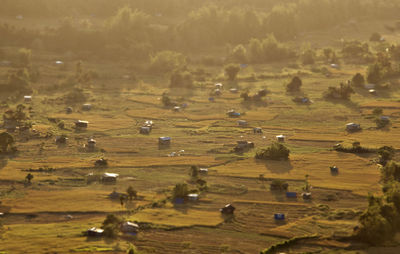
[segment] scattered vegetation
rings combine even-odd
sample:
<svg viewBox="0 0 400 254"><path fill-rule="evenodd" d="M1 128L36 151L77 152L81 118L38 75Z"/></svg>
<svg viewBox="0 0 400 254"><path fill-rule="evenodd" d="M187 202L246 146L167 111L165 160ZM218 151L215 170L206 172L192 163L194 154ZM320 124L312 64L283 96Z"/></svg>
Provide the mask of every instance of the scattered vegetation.
<svg viewBox="0 0 400 254"><path fill-rule="evenodd" d="M288 160L290 152L290 150L284 145L280 143L276 142L275 142L271 144L271 146L265 149L262 149L256 152L255 158L257 159L268 160Z"/></svg>
<svg viewBox="0 0 400 254"><path fill-rule="evenodd" d="M399 218L400 214L400 165L393 161L389 161L381 170L382 179L384 183L383 189L383 196L379 197L371 195L368 198L368 208L360 217L359 221L361 225L360 229L356 232L356 236L361 240L371 244L378 245L390 241L399 230L400 222Z"/></svg>
<svg viewBox="0 0 400 254"><path fill-rule="evenodd" d="M296 238L276 244L282 236L298 236L310 231L321 236L321 251L333 249L331 240L342 241L338 235L351 233L356 219L360 218L360 227L355 231L358 239L375 244L393 244L392 238L399 229L399 166L396 158L399 104L395 96L398 88L400 49L398 42L400 0L371 1L355 0L226 1L204 0L113 0L9 0L2 2L0 12L0 110L4 113L1 125L8 132L0 132L0 200L0 212L5 214L3 233L0 225L0 249L19 253L64 252L119 252L138 253L137 247L127 245L135 237L120 233L122 218L137 222L148 232L139 232L140 250L151 253L175 251L177 234L197 237L177 241L185 251L256 252L265 247L273 246L265 252L294 251L314 251L315 240ZM102 223L101 214L109 214L102 225L106 239L80 237L76 233ZM379 193L379 183L383 184L383 196L370 196L367 210L361 216L358 210L344 208L350 203L356 207L366 207L366 192ZM309 199L313 189L313 202L284 198L283 192L288 190L289 181L293 192L303 191L302 198ZM231 202L236 207L237 215L225 221L218 210ZM261 146L278 133L287 133L291 138L285 143L273 143L268 147ZM89 153L83 148L92 137L102 147ZM159 149L157 137L172 137L171 146ZM78 132L72 127L77 120L89 121L87 128ZM284 226L274 220L274 213L284 213L289 223ZM351 125L342 126L351 121L362 124L363 132L351 132ZM114 181L99 181L114 173L124 176ZM213 167L210 175L192 164ZM94 110L84 110L83 103L92 103ZM333 151L327 148L334 142L341 142ZM265 196L266 182L273 192ZM259 186L254 186L254 177L259 175ZM375 162L381 170L381 183ZM262 148L253 152L254 144ZM167 251L163 246L173 246Z"/></svg>
<svg viewBox="0 0 400 254"><path fill-rule="evenodd" d="M393 159L395 154L395 150L393 147L389 146L382 146L384 147L380 147L377 152L379 156L379 162L380 164L385 166L387 162L392 160Z"/></svg>
<svg viewBox="0 0 400 254"><path fill-rule="evenodd" d="M121 218L118 216L113 214L109 214L103 222L102 227L104 230L104 236L111 238L113 238L117 237L120 229L120 226L122 222L122 218Z"/></svg>
<svg viewBox="0 0 400 254"><path fill-rule="evenodd" d="M339 87L329 87L327 91L324 93L324 97L327 99L333 99L350 100L351 94L353 94L355 93L352 87L348 84L341 83Z"/></svg>
<svg viewBox="0 0 400 254"><path fill-rule="evenodd" d="M238 65L232 64L228 64L230 65L225 66L225 73L229 81L234 81L240 70L240 67Z"/></svg>
<svg viewBox="0 0 400 254"><path fill-rule="evenodd" d="M181 184L176 184L172 191L172 199L174 200L178 198L185 199L189 193L188 185L184 183L179 183Z"/></svg>
<svg viewBox="0 0 400 254"><path fill-rule="evenodd" d="M246 92L241 93L240 96L243 100L244 103L251 103L257 105L264 105L264 106L268 103L262 100L269 92L267 89L263 89L261 90L260 90L255 94L251 96Z"/></svg>
<svg viewBox="0 0 400 254"><path fill-rule="evenodd" d="M274 179L274 181L273 179L270 185L270 190L273 191L287 191L288 187L289 187L288 183L282 180L278 179Z"/></svg>
<svg viewBox="0 0 400 254"><path fill-rule="evenodd" d="M126 192L127 192L127 194L129 198L129 200L131 200L132 202L132 200L137 198L137 191L131 186L129 186Z"/></svg>
<svg viewBox="0 0 400 254"><path fill-rule="evenodd" d="M291 93L292 92L299 92L301 89L302 84L302 80L297 76L293 77L291 81L286 85L286 91Z"/></svg>
<svg viewBox="0 0 400 254"><path fill-rule="evenodd" d="M173 88L192 88L193 86L193 78L191 73L187 71L185 71L177 70L173 72L170 79L170 87Z"/></svg>
<svg viewBox="0 0 400 254"><path fill-rule="evenodd" d="M364 85L365 84L365 80L363 75L359 73L358 73L354 75L352 79L352 84L356 87L360 87Z"/></svg>
<svg viewBox="0 0 400 254"><path fill-rule="evenodd" d="M16 147L15 149L13 145L15 142L13 136L6 132L2 132L4 133L0 133L0 145L2 150L1 151L2 153L6 153L10 151L16 151Z"/></svg>
<svg viewBox="0 0 400 254"><path fill-rule="evenodd" d="M350 153L371 153L376 151L373 149L361 146L360 142L355 141L355 142L352 143L351 146L342 144L338 144L334 146L334 150L341 152Z"/></svg>

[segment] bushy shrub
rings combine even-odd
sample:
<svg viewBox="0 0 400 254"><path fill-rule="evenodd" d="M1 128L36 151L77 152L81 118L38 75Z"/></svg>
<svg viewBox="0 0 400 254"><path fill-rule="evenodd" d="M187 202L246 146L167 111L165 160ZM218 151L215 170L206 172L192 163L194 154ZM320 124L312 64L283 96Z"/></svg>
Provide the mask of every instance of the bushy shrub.
<svg viewBox="0 0 400 254"><path fill-rule="evenodd" d="M191 166L189 174L192 178L197 178L199 173L199 171L198 167L193 165L194 166Z"/></svg>
<svg viewBox="0 0 400 254"><path fill-rule="evenodd" d="M373 115L378 116L382 115L383 112L382 108L374 108L372 112Z"/></svg>
<svg viewBox="0 0 400 254"><path fill-rule="evenodd" d="M287 190L289 185L288 184L286 181L278 179L274 179L274 181L273 179L270 185L270 190L285 191Z"/></svg>
<svg viewBox="0 0 400 254"><path fill-rule="evenodd" d="M127 40L137 42L135 43L142 42L148 39L152 31L150 16L142 11L137 9L133 10L128 6L126 6L121 8L117 11L116 15L112 16L106 23L106 30L108 34L108 40L118 44Z"/></svg>
<svg viewBox="0 0 400 254"><path fill-rule="evenodd" d="M290 152L290 151L287 147L280 143L276 142L274 142L271 146L265 149L258 150L255 156L256 159L271 160L280 160L285 159L283 160L288 160Z"/></svg>
<svg viewBox="0 0 400 254"><path fill-rule="evenodd" d="M261 90L260 90L255 94L251 96L247 93L249 92L242 92L240 95L240 96L243 100L244 103L253 103L257 105L262 105L266 106L267 104L268 103L262 100L270 91L266 90L268 89L263 89Z"/></svg>
<svg viewBox="0 0 400 254"><path fill-rule="evenodd" d="M21 66L21 67L26 68L30 67L32 59L32 50L24 48L22 48L18 50L18 54L19 62Z"/></svg>
<svg viewBox="0 0 400 254"><path fill-rule="evenodd" d="M378 42L380 41L382 37L378 32L373 32L375 33L372 33L369 40L373 42Z"/></svg>
<svg viewBox="0 0 400 254"><path fill-rule="evenodd" d="M360 216L359 221L361 226L356 235L359 239L368 243L371 244L377 245L391 240L396 233L399 232L400 224L400 166L398 163L391 161L381 168L381 175L384 185L382 189L384 194L382 197L369 196L368 199L369 202L368 207L364 213ZM394 153L393 148L389 147L382 147L379 151L392 151L388 153Z"/></svg>
<svg viewBox="0 0 400 254"><path fill-rule="evenodd" d="M185 71L177 70L173 72L170 78L170 87L173 88L192 88L193 86L193 77L191 73L187 71Z"/></svg>
<svg viewBox="0 0 400 254"><path fill-rule="evenodd" d="M381 171L382 179L386 182L390 181L391 180L400 181L400 163L394 162L395 161L390 161L385 165L387 166L382 167Z"/></svg>
<svg viewBox="0 0 400 254"><path fill-rule="evenodd" d="M286 91L289 92L297 92L301 90L302 82L302 81L298 76L294 76L296 77L293 77L291 81L286 85Z"/></svg>
<svg viewBox="0 0 400 254"><path fill-rule="evenodd" d="M68 104L76 104L85 102L87 100L87 96L85 94L83 89L75 87L72 91L71 91L65 95L65 102Z"/></svg>
<svg viewBox="0 0 400 254"><path fill-rule="evenodd" d="M0 92L5 93L29 94L33 91L32 90L30 82L30 75L28 69L24 68L22 69L18 69L17 71L11 72L8 75L8 79L6 84L2 86L0 86Z"/></svg>
<svg viewBox="0 0 400 254"><path fill-rule="evenodd" d="M18 51L19 62L21 66L22 67L26 68L30 67L31 64L32 52L30 49L22 48Z"/></svg>
<svg viewBox="0 0 400 254"><path fill-rule="evenodd" d="M103 222L102 228L104 229L104 235L107 237L114 238L119 235L118 234L120 229L121 222L122 224L122 219L118 216L113 214L109 214Z"/></svg>
<svg viewBox="0 0 400 254"><path fill-rule="evenodd" d="M359 142L355 142L351 145L353 146L345 146L341 144L336 145L334 146L334 150L341 152L348 153L370 153L375 152L375 150L361 146Z"/></svg>
<svg viewBox="0 0 400 254"><path fill-rule="evenodd" d="M257 63L265 63L282 60L294 57L296 55L295 52L288 47L283 45L284 44L279 43L273 35L269 35L263 39L258 39L254 38L249 41L247 48L248 48L247 53L248 54L247 58L250 62Z"/></svg>
<svg viewBox="0 0 400 254"><path fill-rule="evenodd" d="M150 71L157 73L170 72L177 69L181 69L186 66L186 57L182 54L177 52L171 51L163 51L156 53L156 55L152 56L151 55L150 64Z"/></svg>
<svg viewBox="0 0 400 254"><path fill-rule="evenodd" d="M337 60L336 54L334 50L331 48L324 48L323 50L323 54L328 62L335 63Z"/></svg>
<svg viewBox="0 0 400 254"><path fill-rule="evenodd" d="M174 103L165 91L162 95L162 101L161 99L162 104L166 107L173 107L177 105L175 102Z"/></svg>
<svg viewBox="0 0 400 254"><path fill-rule="evenodd" d="M382 190L383 190L386 200L389 203L393 203L394 205L397 209L400 216L400 182L391 180L385 183Z"/></svg>
<svg viewBox="0 0 400 254"><path fill-rule="evenodd" d="M226 77L227 75L228 80L232 81L236 79L236 77L240 70L240 67L236 64L228 64L230 65L226 65L224 69L225 71Z"/></svg>
<svg viewBox="0 0 400 254"><path fill-rule="evenodd" d="M375 119L376 127L379 129L381 129L389 125L390 124L390 120L385 118L380 117L376 117Z"/></svg>
<svg viewBox="0 0 400 254"><path fill-rule="evenodd" d="M172 198L173 200L177 198L186 198L189 193L188 185L185 183L179 183L181 184L176 184L172 192Z"/></svg>
<svg viewBox="0 0 400 254"><path fill-rule="evenodd" d="M379 162L383 165L385 166L388 161L392 160L395 154L395 149L393 147L389 146L382 146L384 147L380 147L377 152L379 156Z"/></svg>
<svg viewBox="0 0 400 254"><path fill-rule="evenodd" d="M238 44L233 50L229 58L234 62L237 63L243 63L247 62L247 51L245 47L241 44Z"/></svg>
<svg viewBox="0 0 400 254"><path fill-rule="evenodd" d="M349 84L345 84L341 83L339 87L328 87L328 90L322 95L327 99L335 99L350 100L351 94L355 93L353 89Z"/></svg>
<svg viewBox="0 0 400 254"><path fill-rule="evenodd" d="M389 54L382 52L378 52L377 55L376 61L368 67L367 74L367 81L370 83L378 84L386 79L398 77L400 73L399 68L395 68L390 58Z"/></svg>
<svg viewBox="0 0 400 254"><path fill-rule="evenodd" d="M356 73L352 78L352 85L357 86L355 87L360 87L364 85L365 84L365 80L363 75L359 73Z"/></svg>
<svg viewBox="0 0 400 254"><path fill-rule="evenodd" d="M7 153L9 149L15 142L14 137L8 133L7 132L3 132L1 133L0 134L0 144L1 152L3 153Z"/></svg>
<svg viewBox="0 0 400 254"><path fill-rule="evenodd" d="M367 81L370 83L376 84L380 82L383 78L384 77L383 68L379 63L375 63L375 64L369 66L368 68L367 77Z"/></svg>
<svg viewBox="0 0 400 254"><path fill-rule="evenodd" d="M346 41L343 43L342 52L342 53L344 57L353 58L358 58L363 57L366 55L370 54L369 47L368 43L362 43L358 41Z"/></svg>
<svg viewBox="0 0 400 254"><path fill-rule="evenodd" d="M390 240L393 236L393 230L392 226L387 219L381 214L382 200L371 196L369 198L369 205L367 209L360 217L359 221L361 225L360 231L357 236L362 240L369 243L374 244L379 244L385 241Z"/></svg>
<svg viewBox="0 0 400 254"><path fill-rule="evenodd" d="M134 245L130 243L127 251L127 254L139 254L139 252L136 247L135 245L134 247Z"/></svg>
<svg viewBox="0 0 400 254"><path fill-rule="evenodd" d="M308 50L303 51L301 55L300 54L300 59L302 63L302 64L307 65L314 64L315 62L316 55L315 51L311 49L306 49Z"/></svg>

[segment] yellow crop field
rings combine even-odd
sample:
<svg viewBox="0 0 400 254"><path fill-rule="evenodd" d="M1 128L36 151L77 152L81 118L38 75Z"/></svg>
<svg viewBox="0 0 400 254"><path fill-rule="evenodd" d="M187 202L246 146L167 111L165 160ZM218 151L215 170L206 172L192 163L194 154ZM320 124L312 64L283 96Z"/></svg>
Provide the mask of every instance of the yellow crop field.
<svg viewBox="0 0 400 254"><path fill-rule="evenodd" d="M398 19L400 0L382 1L291 0L277 1L156 0L152 1L102 0L14 0L0 3L0 254L23 253L131 253L140 254L163 253L263 253L384 253L400 246L398 219L400 208L395 202L399 195L400 121L400 23Z"/></svg>

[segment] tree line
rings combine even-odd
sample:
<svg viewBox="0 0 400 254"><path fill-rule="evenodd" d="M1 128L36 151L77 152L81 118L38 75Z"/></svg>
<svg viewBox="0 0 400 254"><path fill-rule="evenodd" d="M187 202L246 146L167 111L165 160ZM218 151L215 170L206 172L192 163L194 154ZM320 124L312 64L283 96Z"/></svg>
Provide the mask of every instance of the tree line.
<svg viewBox="0 0 400 254"><path fill-rule="evenodd" d="M352 20L365 18L374 19L386 18L397 15L400 8L400 0L369 1L359 0L333 0L313 1L309 0L267 1L254 0L245 2L236 0L217 1L171 0L167 2L160 0L118 0L114 1L98 0L77 1L55 0L38 0L33 2L28 0L3 0L0 15L21 14L29 14L39 17L45 17L49 15L57 16L61 21L58 26L50 26L40 31L27 30L6 25L0 26L0 33L3 44L8 45L17 42L20 46L31 47L33 43L38 47L62 51L74 50L95 52L112 56L128 55L135 58L140 58L149 53L161 50L169 50L190 51L202 49L212 49L219 46L243 44L249 42L254 47L265 42L249 41L253 38L263 40L269 33L279 40L290 40L302 32L317 29L327 29Z"/></svg>

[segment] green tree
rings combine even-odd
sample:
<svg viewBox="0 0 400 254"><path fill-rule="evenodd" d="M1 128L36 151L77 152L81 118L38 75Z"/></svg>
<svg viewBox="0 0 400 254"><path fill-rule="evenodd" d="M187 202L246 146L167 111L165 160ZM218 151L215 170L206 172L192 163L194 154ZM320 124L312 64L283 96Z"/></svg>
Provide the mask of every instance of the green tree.
<svg viewBox="0 0 400 254"><path fill-rule="evenodd" d="M27 119L26 113L23 111L27 108L24 105L20 104L18 106L17 104L15 115L15 119L20 123L22 121Z"/></svg>
<svg viewBox="0 0 400 254"><path fill-rule="evenodd" d="M35 177L30 173L28 173L25 178L26 181L28 181L26 182L30 184L32 179Z"/></svg>
<svg viewBox="0 0 400 254"><path fill-rule="evenodd" d="M277 179L273 179L270 185L270 190L284 191L288 191L287 190L289 186L287 182L283 180Z"/></svg>
<svg viewBox="0 0 400 254"><path fill-rule="evenodd" d="M116 14L110 18L106 22L106 28L108 32L109 41L110 40L116 43L126 45L129 41L133 41L137 43L143 43L149 41L149 37L152 31L150 19L150 16L140 10L132 10L128 5L119 9Z"/></svg>
<svg viewBox="0 0 400 254"><path fill-rule="evenodd" d="M22 48L18 51L19 60L21 65L21 66L25 68L29 68L31 65L31 63L32 53L30 49Z"/></svg>
<svg viewBox="0 0 400 254"><path fill-rule="evenodd" d="M228 80L233 81L237 78L236 77L240 70L240 67L236 64L230 64L224 67L226 76L227 74Z"/></svg>
<svg viewBox="0 0 400 254"><path fill-rule="evenodd" d="M199 171L198 167L193 165L192 167L191 165L190 172L191 173L189 173L192 178L197 178L198 176Z"/></svg>
<svg viewBox="0 0 400 254"><path fill-rule="evenodd" d="M396 208L398 213L400 214L400 182L391 180L393 181L390 181L386 182L383 188L383 191L385 195L386 201L394 204Z"/></svg>
<svg viewBox="0 0 400 254"><path fill-rule="evenodd" d="M365 84L365 80L363 75L359 73L356 73L352 78L352 84L355 86L359 87L364 85Z"/></svg>
<svg viewBox="0 0 400 254"><path fill-rule="evenodd" d="M68 104L79 104L85 102L87 99L87 97L82 88L76 87L69 92L65 95L65 102Z"/></svg>
<svg viewBox="0 0 400 254"><path fill-rule="evenodd" d="M395 161L390 161L382 168L381 169L381 176L384 182L387 182L391 180L400 181L400 163L394 162Z"/></svg>
<svg viewBox="0 0 400 254"><path fill-rule="evenodd" d="M176 106L176 103L171 100L171 99L165 91L162 95L162 101L161 99L162 104L166 107L171 107Z"/></svg>
<svg viewBox="0 0 400 254"><path fill-rule="evenodd" d="M160 51L162 52L158 52L153 56L151 56L150 63L150 71L157 73L162 73L169 72L173 71L177 69L183 69L186 65L186 57L182 54L177 52L171 51Z"/></svg>
<svg viewBox="0 0 400 254"><path fill-rule="evenodd" d="M351 96L351 94L354 94L355 92L353 88L348 84L341 83L339 87L328 87L328 89L325 93L324 91L324 97L328 99L335 99L350 100Z"/></svg>
<svg viewBox="0 0 400 254"><path fill-rule="evenodd" d="M192 88L193 86L193 77L191 73L187 71L177 70L175 70L172 74L170 80L170 87L173 88Z"/></svg>
<svg viewBox="0 0 400 254"><path fill-rule="evenodd" d="M271 146L265 149L262 149L256 152L255 158L257 159L270 160L280 160L282 159L287 160L289 157L290 151L287 147L280 143L276 142L275 142L271 144Z"/></svg>
<svg viewBox="0 0 400 254"><path fill-rule="evenodd" d="M189 193L188 186L186 183L179 183L178 185L177 183L172 192L172 197L173 199L180 198L186 198Z"/></svg>
<svg viewBox="0 0 400 254"><path fill-rule="evenodd" d="M137 196L137 191L131 186L129 186L127 190L127 193L130 200L132 200L134 197L136 200Z"/></svg>
<svg viewBox="0 0 400 254"><path fill-rule="evenodd" d="M13 136L6 132L2 132L4 133L0 133L0 145L2 149L2 152L5 153L7 152L9 147L13 145L15 141L13 137Z"/></svg>
<svg viewBox="0 0 400 254"><path fill-rule="evenodd" d="M324 48L323 51L323 53L325 57L328 62L332 62L332 63L336 62L337 59L335 51L331 48Z"/></svg>
<svg viewBox="0 0 400 254"><path fill-rule="evenodd" d="M307 173L305 176L305 181L304 185L303 190L307 192L310 192L311 187L309 183L309 179L308 181L309 176Z"/></svg>
<svg viewBox="0 0 400 254"><path fill-rule="evenodd" d="M316 63L315 62L316 54L314 50L310 49L306 49L305 52L304 50L300 56L301 61L304 65L308 65Z"/></svg>
<svg viewBox="0 0 400 254"><path fill-rule="evenodd" d="M376 63L368 67L367 77L367 81L370 83L376 84L380 82L383 78L382 66L378 63Z"/></svg>
<svg viewBox="0 0 400 254"><path fill-rule="evenodd" d="M255 38L252 38L249 43L248 46L248 57L250 62L257 63L262 62L263 51L262 44L260 40Z"/></svg>
<svg viewBox="0 0 400 254"><path fill-rule="evenodd" d="M129 244L128 251L127 249L127 254L137 254L139 253L137 249L133 244Z"/></svg>
<svg viewBox="0 0 400 254"><path fill-rule="evenodd" d="M383 111L383 109L381 108L374 108L372 112L374 114L372 115L378 116L382 115Z"/></svg>
<svg viewBox="0 0 400 254"><path fill-rule="evenodd" d="M393 235L392 227L388 220L381 214L382 200L373 196L369 196L369 205L366 211L360 216L359 221L361 225L361 230L360 228L359 236L363 241L374 244L378 244L390 239Z"/></svg>
<svg viewBox="0 0 400 254"><path fill-rule="evenodd" d="M238 44L233 50L231 54L231 58L234 62L239 63L243 63L247 62L247 51L245 47L241 44Z"/></svg>
<svg viewBox="0 0 400 254"><path fill-rule="evenodd" d="M13 72L9 73L6 87L5 87L7 92L11 92L23 94L28 94L32 92L32 90L30 80L30 75L28 69L24 68L23 69L19 69L15 72Z"/></svg>
<svg viewBox="0 0 400 254"><path fill-rule="evenodd" d="M384 147L380 147L377 152L379 156L379 161L382 165L386 165L387 162L393 159L393 158L395 154L395 149L393 147L389 146L382 146Z"/></svg>
<svg viewBox="0 0 400 254"><path fill-rule="evenodd" d="M286 85L286 91L289 92L297 92L301 90L302 82L302 81L298 76L294 76L296 77L293 77L291 81Z"/></svg>
<svg viewBox="0 0 400 254"><path fill-rule="evenodd" d="M115 238L118 234L122 220L121 218L113 214L109 214L103 222L102 227L104 230L104 235L111 238Z"/></svg>

